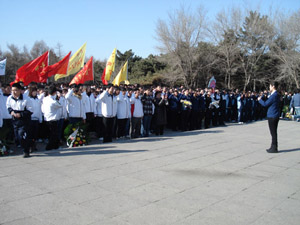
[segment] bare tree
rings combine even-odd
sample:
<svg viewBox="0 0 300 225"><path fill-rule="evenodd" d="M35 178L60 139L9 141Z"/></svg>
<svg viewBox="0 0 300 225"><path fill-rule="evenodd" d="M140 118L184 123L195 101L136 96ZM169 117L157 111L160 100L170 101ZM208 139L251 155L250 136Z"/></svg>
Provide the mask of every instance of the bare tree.
<svg viewBox="0 0 300 225"><path fill-rule="evenodd" d="M289 83L289 86L294 86L293 83L298 88L300 88L300 27L300 9L289 16L281 14L282 15L277 17L279 18L276 24L276 30L277 36L275 41L272 46L274 56L278 58L281 63L279 67L280 71L280 76L276 79L281 80Z"/></svg>
<svg viewBox="0 0 300 225"><path fill-rule="evenodd" d="M60 59L62 59L64 55L62 48L64 46L59 42L58 42L55 48L56 50L56 56Z"/></svg>
<svg viewBox="0 0 300 225"><path fill-rule="evenodd" d="M36 41L33 46L30 52L32 57L32 58L36 58L43 54L44 53L49 50L49 48L43 40L39 41Z"/></svg>
<svg viewBox="0 0 300 225"><path fill-rule="evenodd" d="M245 19L245 21L239 33L239 41L241 52L240 56L241 64L244 75L244 91L247 88L251 80L253 80L253 90L257 89L256 88L256 82L257 66L262 57L269 49L269 45L271 40L273 39L274 35L273 27L266 15L262 16L257 12L250 11L248 16Z"/></svg>
<svg viewBox="0 0 300 225"><path fill-rule="evenodd" d="M224 83L227 88L232 88L232 77L237 71L240 66L239 55L240 51L239 44L238 33L242 25L242 10L239 8L231 8L228 10L223 10L216 15L216 20L211 27L209 31L213 40L218 44L217 53L219 57L219 67L221 72L224 73Z"/></svg>
<svg viewBox="0 0 300 225"><path fill-rule="evenodd" d="M182 80L185 86L189 87L193 84L193 80L197 75L200 69L194 64L197 64L198 57L197 56L197 46L204 34L205 22L205 17L206 13L202 7L199 7L196 12L192 12L190 9L186 9L183 5L181 8L177 10L173 13L169 13L168 17L168 21L158 20L156 27L157 40L160 42L160 46L158 48L161 52L166 54L166 59L170 67L171 75L171 79L178 79Z"/></svg>

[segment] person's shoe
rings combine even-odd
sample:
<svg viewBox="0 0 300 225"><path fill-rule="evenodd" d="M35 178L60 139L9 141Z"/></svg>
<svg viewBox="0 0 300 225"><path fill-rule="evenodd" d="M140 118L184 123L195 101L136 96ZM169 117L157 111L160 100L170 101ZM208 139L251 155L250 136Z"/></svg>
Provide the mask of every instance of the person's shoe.
<svg viewBox="0 0 300 225"><path fill-rule="evenodd" d="M27 152L28 153L24 153L23 158L29 158L30 156L31 155Z"/></svg>
<svg viewBox="0 0 300 225"><path fill-rule="evenodd" d="M268 153L278 153L278 150L276 146L271 146L270 148L266 150Z"/></svg>

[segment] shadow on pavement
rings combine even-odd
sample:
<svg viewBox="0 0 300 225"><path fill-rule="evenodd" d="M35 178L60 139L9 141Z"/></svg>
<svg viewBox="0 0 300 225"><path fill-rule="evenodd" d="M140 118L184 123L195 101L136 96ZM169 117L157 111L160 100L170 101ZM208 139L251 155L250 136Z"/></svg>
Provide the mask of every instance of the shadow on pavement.
<svg viewBox="0 0 300 225"><path fill-rule="evenodd" d="M300 148L298 148L294 149L283 150L277 151L280 153L285 153L289 152L300 151Z"/></svg>
<svg viewBox="0 0 300 225"><path fill-rule="evenodd" d="M56 157L63 156L74 156L79 155L77 156L84 155L97 155L114 154L118 154L131 153L144 152L148 150L101 150L101 148L97 147L93 147L95 148L91 148L69 149L65 149L61 151L58 151L56 150L52 152L52 151L43 152L40 154L33 154L32 157L47 157L52 156Z"/></svg>

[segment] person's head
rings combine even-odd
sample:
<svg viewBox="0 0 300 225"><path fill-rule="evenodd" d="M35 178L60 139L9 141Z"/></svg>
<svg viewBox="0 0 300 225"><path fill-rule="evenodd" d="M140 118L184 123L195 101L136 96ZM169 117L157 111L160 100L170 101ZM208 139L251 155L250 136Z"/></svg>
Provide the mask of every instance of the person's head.
<svg viewBox="0 0 300 225"><path fill-rule="evenodd" d="M62 90L58 89L56 93L59 99L62 95Z"/></svg>
<svg viewBox="0 0 300 225"><path fill-rule="evenodd" d="M126 88L125 87L121 87L120 90L123 96L127 95L126 94Z"/></svg>
<svg viewBox="0 0 300 225"><path fill-rule="evenodd" d="M155 98L156 98L160 99L161 97L161 91L157 91L155 94Z"/></svg>
<svg viewBox="0 0 300 225"><path fill-rule="evenodd" d="M119 95L120 93L120 89L121 88L117 87L115 89L115 95Z"/></svg>
<svg viewBox="0 0 300 225"><path fill-rule="evenodd" d="M185 90L184 95L187 96L189 95L189 90Z"/></svg>
<svg viewBox="0 0 300 225"><path fill-rule="evenodd" d="M49 95L54 96L56 96L57 92L57 88L54 86L50 86L49 89Z"/></svg>
<svg viewBox="0 0 300 225"><path fill-rule="evenodd" d="M145 90L145 92L144 92L147 96L151 96L152 95L151 88L150 87L146 87Z"/></svg>
<svg viewBox="0 0 300 225"><path fill-rule="evenodd" d="M62 88L62 95L64 96L68 93L68 89L64 88L63 90Z"/></svg>
<svg viewBox="0 0 300 225"><path fill-rule="evenodd" d="M36 97L37 95L37 88L33 86L29 88L29 91L28 96L31 97Z"/></svg>
<svg viewBox="0 0 300 225"><path fill-rule="evenodd" d="M178 94L178 90L176 89L174 92L174 96L176 96L177 98Z"/></svg>
<svg viewBox="0 0 300 225"><path fill-rule="evenodd" d="M75 94L79 93L79 86L75 84L72 84L71 87L73 91Z"/></svg>
<svg viewBox="0 0 300 225"><path fill-rule="evenodd" d="M272 92L278 89L279 83L276 81L271 81L269 86L269 90Z"/></svg>
<svg viewBox="0 0 300 225"><path fill-rule="evenodd" d="M112 85L108 85L107 88L107 92L111 95L113 95L114 91L114 86Z"/></svg>
<svg viewBox="0 0 300 225"><path fill-rule="evenodd" d="M8 84L4 84L3 86L3 90L4 94L11 94L11 86Z"/></svg>
<svg viewBox="0 0 300 225"><path fill-rule="evenodd" d="M12 85L12 96L15 98L19 98L21 94L22 85L21 87L20 83L15 83L13 84Z"/></svg>
<svg viewBox="0 0 300 225"><path fill-rule="evenodd" d="M135 98L139 98L140 92L140 91L137 87L134 91L135 95Z"/></svg>

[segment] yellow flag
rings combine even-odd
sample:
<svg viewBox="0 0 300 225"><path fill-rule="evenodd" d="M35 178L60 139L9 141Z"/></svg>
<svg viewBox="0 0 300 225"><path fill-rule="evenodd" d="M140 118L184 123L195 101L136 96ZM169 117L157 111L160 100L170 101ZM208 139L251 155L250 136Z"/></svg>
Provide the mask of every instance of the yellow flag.
<svg viewBox="0 0 300 225"><path fill-rule="evenodd" d="M123 66L118 74L115 78L113 82L111 83L114 85L115 85L119 86L122 81L125 81L125 84L129 84L128 77L128 61L126 61L126 62Z"/></svg>
<svg viewBox="0 0 300 225"><path fill-rule="evenodd" d="M105 70L105 78L103 78L107 81L109 81L112 73L114 71L115 67L116 50L116 48L115 48L112 53L110 57L107 62Z"/></svg>
<svg viewBox="0 0 300 225"><path fill-rule="evenodd" d="M55 81L61 78L63 78L69 76L69 75L77 73L84 65L85 54L86 50L86 43L70 58L69 63L68 70L67 74L56 74L55 77Z"/></svg>

